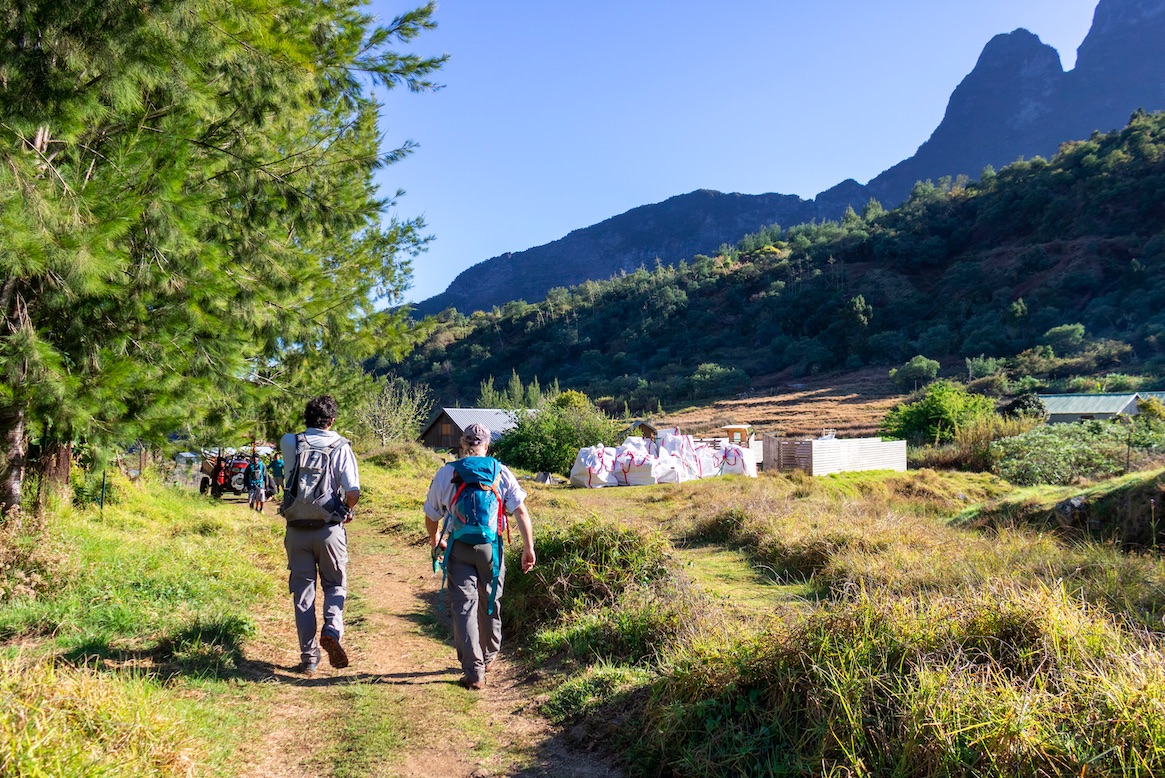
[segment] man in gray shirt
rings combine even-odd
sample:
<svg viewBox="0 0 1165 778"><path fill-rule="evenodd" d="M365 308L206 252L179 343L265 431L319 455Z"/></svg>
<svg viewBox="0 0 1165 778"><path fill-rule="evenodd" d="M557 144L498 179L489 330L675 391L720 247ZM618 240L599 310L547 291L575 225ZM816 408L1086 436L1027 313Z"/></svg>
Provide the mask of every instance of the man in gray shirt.
<svg viewBox="0 0 1165 778"><path fill-rule="evenodd" d="M280 447L287 468L284 485L283 512L295 499L301 450L320 451L330 449L330 482L336 486L335 502L336 508L331 519L307 522L295 527L290 520L284 537L288 560L289 586L293 599L301 656L298 672L313 674L319 663L321 647L327 652L330 664L338 669L348 666L349 660L340 642L343 634L343 609L346 597L346 566L348 561L345 524L349 521L360 494L358 467L349 442L331 430L338 411L336 400L327 394L308 401L305 411L306 430L302 433L288 433L281 438ZM317 641L316 629L315 592L317 573L323 593L324 624Z"/></svg>

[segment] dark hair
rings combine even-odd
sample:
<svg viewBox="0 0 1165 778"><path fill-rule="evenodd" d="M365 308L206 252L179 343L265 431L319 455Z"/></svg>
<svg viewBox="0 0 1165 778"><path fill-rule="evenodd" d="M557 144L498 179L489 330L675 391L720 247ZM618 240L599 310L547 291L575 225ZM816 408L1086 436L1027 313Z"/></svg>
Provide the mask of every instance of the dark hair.
<svg viewBox="0 0 1165 778"><path fill-rule="evenodd" d="M329 395L321 395L309 401L305 409L305 422L307 427L320 428L326 427L335 420L338 412L338 405L335 399Z"/></svg>

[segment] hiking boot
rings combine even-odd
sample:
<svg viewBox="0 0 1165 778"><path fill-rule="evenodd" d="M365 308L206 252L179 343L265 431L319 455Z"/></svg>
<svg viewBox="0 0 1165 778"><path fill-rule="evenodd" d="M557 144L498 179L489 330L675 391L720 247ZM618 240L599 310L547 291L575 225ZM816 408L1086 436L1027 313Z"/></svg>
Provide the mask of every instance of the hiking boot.
<svg viewBox="0 0 1165 778"><path fill-rule="evenodd" d="M339 636L333 631L329 629L325 629L321 634L320 641L320 645L327 654L330 663L333 667L338 669L347 667L349 664L349 659L339 640Z"/></svg>
<svg viewBox="0 0 1165 778"><path fill-rule="evenodd" d="M318 668L318 659L314 659L310 660L304 660L295 668L295 672L310 676L314 674Z"/></svg>
<svg viewBox="0 0 1165 778"><path fill-rule="evenodd" d="M485 680L475 681L470 680L467 676L462 676L457 683L463 688L476 691L484 690L485 684Z"/></svg>

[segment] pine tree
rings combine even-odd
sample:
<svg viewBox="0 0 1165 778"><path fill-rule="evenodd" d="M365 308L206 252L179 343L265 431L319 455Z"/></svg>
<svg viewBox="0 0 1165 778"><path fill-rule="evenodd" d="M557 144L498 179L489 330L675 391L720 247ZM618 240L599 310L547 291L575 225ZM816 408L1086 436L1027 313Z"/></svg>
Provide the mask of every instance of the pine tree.
<svg viewBox="0 0 1165 778"><path fill-rule="evenodd" d="M0 509L19 505L26 439L116 441L161 435L195 419L277 406L300 411L303 396L327 389L329 375L346 375L373 351L400 347L394 314L376 311L375 302L398 300L408 274L408 258L424 246L423 223L382 219L394 200L378 196L372 175L410 152L410 145L381 153L373 89L400 86L423 92L445 58L422 58L389 48L432 27L432 3L377 28L355 0L303 4L272 0L173 0L163 3L107 3L100 0L0 0L6 26L0 36L0 331Z"/></svg>

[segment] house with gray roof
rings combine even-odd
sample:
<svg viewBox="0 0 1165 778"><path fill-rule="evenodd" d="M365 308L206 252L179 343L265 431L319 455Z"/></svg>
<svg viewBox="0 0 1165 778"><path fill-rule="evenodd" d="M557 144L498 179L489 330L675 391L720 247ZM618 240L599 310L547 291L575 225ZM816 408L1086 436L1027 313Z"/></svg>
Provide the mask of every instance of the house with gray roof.
<svg viewBox="0 0 1165 778"><path fill-rule="evenodd" d="M1107 393L1105 394L1072 394L1038 395L1048 412L1048 423L1052 424L1111 419L1123 415L1131 416L1139 413L1137 406L1138 393Z"/></svg>
<svg viewBox="0 0 1165 778"><path fill-rule="evenodd" d="M481 424L491 432L491 441L495 441L505 432L516 427L516 414L529 411L520 411L497 409L459 408L448 408L442 407L435 417L423 430L420 437L422 444L429 448L442 450L459 448L461 437L465 428L474 423Z"/></svg>

